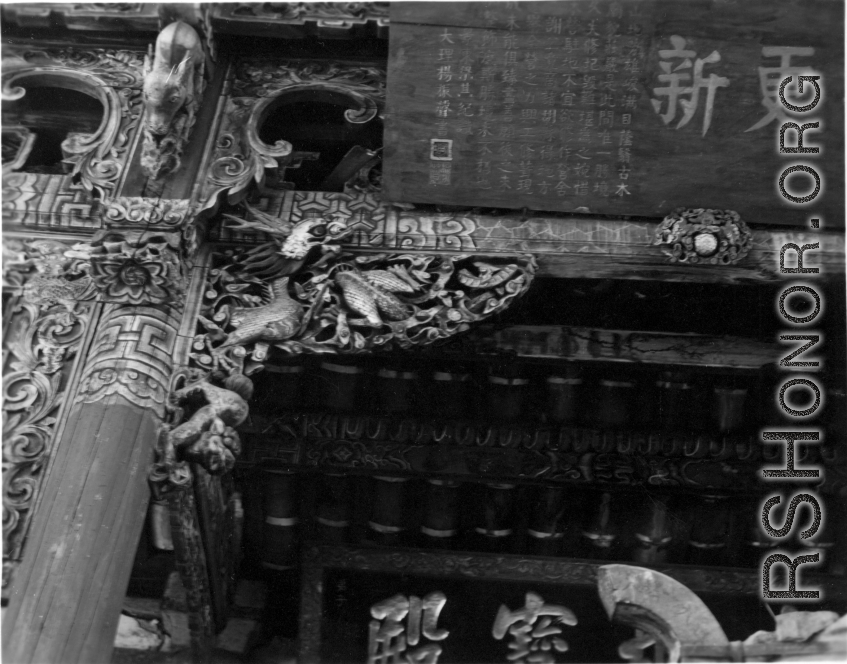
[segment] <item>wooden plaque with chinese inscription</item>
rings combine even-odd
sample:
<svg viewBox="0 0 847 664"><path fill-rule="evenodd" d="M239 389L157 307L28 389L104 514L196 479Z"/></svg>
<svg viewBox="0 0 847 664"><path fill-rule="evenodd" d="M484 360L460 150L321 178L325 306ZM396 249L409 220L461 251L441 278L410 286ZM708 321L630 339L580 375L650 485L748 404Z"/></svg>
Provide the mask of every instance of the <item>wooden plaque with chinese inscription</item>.
<svg viewBox="0 0 847 664"><path fill-rule="evenodd" d="M821 217L823 227L843 226L844 176L843 147L843 4L832 0L701 0L625 0L621 2L573 0L558 2L398 3L392 6L385 148L384 195L388 201L557 211L660 216L679 206L734 209L748 222L807 225L809 216ZM807 166L820 176L820 191L807 203L792 203L780 193L780 175L792 166ZM779 153L780 127L787 122L818 125L804 130L803 147L820 147L816 153ZM784 191L798 199L814 194L815 176L795 169L784 179ZM794 78L783 94L796 107L813 104L811 111L791 112L779 101L779 83L789 76ZM801 94L796 85L799 75L816 76L822 95L815 106L813 84L807 81ZM797 131L786 131L785 147L797 147Z"/></svg>
<svg viewBox="0 0 847 664"><path fill-rule="evenodd" d="M597 568L604 563L581 560L394 548L357 548L316 546L305 551L298 662L302 664L412 662L447 664L491 662L624 662L617 649L634 635L633 628L613 623L603 609L597 588ZM739 594L729 569L711 576L693 568L665 566L663 573L687 575L700 597L731 639L740 639L756 629L767 629L773 621L760 607L757 593ZM731 602L725 593L731 588Z"/></svg>

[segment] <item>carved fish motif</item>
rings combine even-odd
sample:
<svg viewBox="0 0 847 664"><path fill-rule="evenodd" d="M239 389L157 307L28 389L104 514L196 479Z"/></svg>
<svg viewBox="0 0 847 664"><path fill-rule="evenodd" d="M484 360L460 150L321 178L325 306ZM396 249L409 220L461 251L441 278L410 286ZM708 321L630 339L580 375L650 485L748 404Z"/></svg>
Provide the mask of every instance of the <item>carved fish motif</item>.
<svg viewBox="0 0 847 664"><path fill-rule="evenodd" d="M370 282L367 276L353 271L346 271L337 273L334 280L341 287L345 302L357 313L365 317L369 324L375 327L381 326L383 322L379 315L380 311L393 320L401 320L408 315L407 307L397 298L389 292ZM383 284L389 281L382 279ZM404 289L409 287L403 283ZM381 280L378 275L377 280Z"/></svg>
<svg viewBox="0 0 847 664"><path fill-rule="evenodd" d="M404 293L413 293L416 289L396 275L386 270L370 270L363 273L363 276L373 285L377 287L393 293L399 292Z"/></svg>
<svg viewBox="0 0 847 664"><path fill-rule="evenodd" d="M289 278L284 277L273 282L271 289L272 299L268 304L258 307L234 309L230 321L236 328L219 348L249 343L256 340L279 341L292 337L299 329L304 313L304 307L289 296L287 289Z"/></svg>

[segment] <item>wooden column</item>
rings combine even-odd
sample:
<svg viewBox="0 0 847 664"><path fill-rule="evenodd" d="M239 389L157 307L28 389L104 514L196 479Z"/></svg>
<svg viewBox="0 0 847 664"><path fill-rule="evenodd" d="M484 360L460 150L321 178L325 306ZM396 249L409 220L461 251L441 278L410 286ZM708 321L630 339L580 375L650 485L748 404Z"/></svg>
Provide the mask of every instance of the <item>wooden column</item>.
<svg viewBox="0 0 847 664"><path fill-rule="evenodd" d="M106 305L64 431L55 448L55 459L32 524L24 556L14 579L3 625L3 656L7 663L106 663L110 661L116 628L149 500L148 469L153 461L159 426L162 421L179 321L174 312L161 307Z"/></svg>

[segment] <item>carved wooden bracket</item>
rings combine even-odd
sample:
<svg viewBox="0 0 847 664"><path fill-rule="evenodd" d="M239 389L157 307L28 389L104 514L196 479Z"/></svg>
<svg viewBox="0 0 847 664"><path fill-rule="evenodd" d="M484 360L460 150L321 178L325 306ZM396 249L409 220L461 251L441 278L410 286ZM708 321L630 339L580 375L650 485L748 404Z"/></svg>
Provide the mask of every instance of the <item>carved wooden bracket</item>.
<svg viewBox="0 0 847 664"><path fill-rule="evenodd" d="M93 134L71 133L62 145L65 160L73 176L78 176L85 189L89 191L96 189L104 197L114 189L126 165L128 153L141 113L141 54L136 52L95 49L84 51L70 48L66 50L29 50L3 59L2 96L4 100L14 100L23 97L26 87L58 87L82 91L100 101L104 110L102 122ZM55 175L40 177L61 178Z"/></svg>
<svg viewBox="0 0 847 664"><path fill-rule="evenodd" d="M320 62L286 62L255 60L241 60L232 65L228 77L231 81L231 92L225 100L224 112L215 142L207 175L200 194L201 210L216 208L220 194L226 193L230 202L234 203L243 199L251 182L263 183L266 169L289 166L294 158L293 146L284 139L268 146L259 137L259 130L268 113L278 106L306 99L319 99L344 102L353 106L345 112L345 118L349 123L360 124L369 122L381 114L384 101L385 71L372 67Z"/></svg>
<svg viewBox="0 0 847 664"><path fill-rule="evenodd" d="M191 391L174 384L172 406L179 408L199 399L186 423L177 412L177 427L163 435L159 467L151 479L161 481L174 475L179 464L193 458L211 472L224 472L232 468L232 458L240 447L231 430L247 416L234 406L248 399L253 390L249 375L262 369L271 352L298 353L349 354L433 344L470 329L471 325L503 311L528 290L537 269L533 255L484 256L455 253L389 253L357 254L343 251L338 243L352 231L344 217L308 217L292 225L248 207L251 220L229 217L243 229L261 232L268 240L256 248L227 249L215 255L203 291L197 330L189 355L189 366L199 372L191 377Z"/></svg>

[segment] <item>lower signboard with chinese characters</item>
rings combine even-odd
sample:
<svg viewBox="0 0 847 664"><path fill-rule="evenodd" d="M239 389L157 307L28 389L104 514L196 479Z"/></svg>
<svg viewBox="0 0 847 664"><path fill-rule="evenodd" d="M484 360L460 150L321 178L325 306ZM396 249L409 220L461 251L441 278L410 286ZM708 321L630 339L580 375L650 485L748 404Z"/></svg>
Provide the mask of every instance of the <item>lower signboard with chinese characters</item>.
<svg viewBox="0 0 847 664"><path fill-rule="evenodd" d="M305 550L300 639L300 662L360 662L374 664L473 662L623 662L617 648L634 637L634 628L612 623L601 605L596 582L598 562L401 549L329 547L316 547ZM754 593L735 593L730 603L724 592L698 592L733 639L733 627L745 633L768 627L768 617Z"/></svg>

